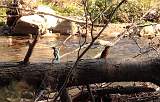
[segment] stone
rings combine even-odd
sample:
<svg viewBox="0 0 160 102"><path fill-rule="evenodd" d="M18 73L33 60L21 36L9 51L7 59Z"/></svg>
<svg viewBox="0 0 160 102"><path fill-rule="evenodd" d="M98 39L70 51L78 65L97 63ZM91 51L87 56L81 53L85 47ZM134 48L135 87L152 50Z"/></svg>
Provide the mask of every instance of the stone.
<svg viewBox="0 0 160 102"><path fill-rule="evenodd" d="M141 37L145 37L152 36L150 37L160 36L160 24L153 24L155 25L146 26L141 29L140 34Z"/></svg>
<svg viewBox="0 0 160 102"><path fill-rule="evenodd" d="M77 30L78 31L77 27L78 27L75 23L67 20L64 20L60 21L57 25L57 26L50 28L51 31L55 33L55 32L58 33L56 32L63 34L76 34Z"/></svg>
<svg viewBox="0 0 160 102"><path fill-rule="evenodd" d="M34 14L36 15L23 16L18 20L16 24L14 29L14 33L19 34L33 34L33 35L38 33L39 31L40 30L42 34L44 34L46 30L46 29L45 25L46 27L46 22L44 18L45 17L43 17L39 15L38 15Z"/></svg>
<svg viewBox="0 0 160 102"><path fill-rule="evenodd" d="M35 34L39 32L37 31L41 31L42 34L51 33L69 34L75 34L77 31L77 25L73 22L66 20L62 20L55 17L51 15L50 14L55 14L55 11L50 8L46 6L38 6L36 10L37 13L40 12L44 12L45 14L35 14L33 15L23 16L17 21L15 26L14 33L19 34ZM47 14L48 12L49 14ZM51 31L53 32L50 32Z"/></svg>
<svg viewBox="0 0 160 102"><path fill-rule="evenodd" d="M19 34L35 34L39 32L37 31L40 31L42 35L43 34L47 33L49 28L54 27L57 25L58 20L59 19L55 17L50 15L44 14L35 14L33 15L23 16L20 18L19 19L16 23L14 30L14 33ZM36 10L36 12L41 12L53 14L56 12L50 8L46 6L38 6Z"/></svg>
<svg viewBox="0 0 160 102"><path fill-rule="evenodd" d="M152 25L150 26L146 26L142 28L140 32L140 36L143 37L153 36L154 38L155 34L155 31L153 26Z"/></svg>

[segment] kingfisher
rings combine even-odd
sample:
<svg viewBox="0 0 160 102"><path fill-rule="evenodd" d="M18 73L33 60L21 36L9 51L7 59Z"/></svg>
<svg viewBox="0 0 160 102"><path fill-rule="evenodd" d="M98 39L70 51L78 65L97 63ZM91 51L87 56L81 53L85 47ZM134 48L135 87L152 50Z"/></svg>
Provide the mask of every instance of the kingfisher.
<svg viewBox="0 0 160 102"><path fill-rule="evenodd" d="M52 60L53 65L55 63L60 63L60 57L59 48L53 47L52 46L54 58Z"/></svg>

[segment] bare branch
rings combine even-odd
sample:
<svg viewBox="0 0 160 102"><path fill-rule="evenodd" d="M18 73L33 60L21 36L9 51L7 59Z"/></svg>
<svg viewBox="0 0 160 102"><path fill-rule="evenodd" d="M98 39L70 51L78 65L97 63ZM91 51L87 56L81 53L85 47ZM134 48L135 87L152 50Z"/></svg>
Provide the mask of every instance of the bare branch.
<svg viewBox="0 0 160 102"><path fill-rule="evenodd" d="M29 47L24 59L22 63L20 64L27 64L28 63L31 56L34 48L38 40L40 35L40 30L35 36L35 37L32 43L29 43Z"/></svg>

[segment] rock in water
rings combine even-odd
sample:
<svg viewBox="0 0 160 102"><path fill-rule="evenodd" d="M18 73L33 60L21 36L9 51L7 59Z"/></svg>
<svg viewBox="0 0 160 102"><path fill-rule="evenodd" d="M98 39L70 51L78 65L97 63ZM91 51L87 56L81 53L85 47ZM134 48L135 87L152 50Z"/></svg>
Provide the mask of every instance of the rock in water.
<svg viewBox="0 0 160 102"><path fill-rule="evenodd" d="M40 31L44 34L46 30L46 22L44 18L44 17L37 15L30 15L28 16L22 16L17 22L15 26L14 33L19 34L37 34L39 29L40 30L42 30Z"/></svg>
<svg viewBox="0 0 160 102"><path fill-rule="evenodd" d="M64 20L60 22L54 27L52 27L49 29L53 31L51 32L57 32L63 34L75 34L78 30L77 29L77 25L73 22L66 20Z"/></svg>
<svg viewBox="0 0 160 102"><path fill-rule="evenodd" d="M15 26L14 33L19 34L34 34L38 33L38 30L40 30L42 34L45 34L47 32L48 28L55 27L57 24L58 18L55 17L50 15L44 14L33 14L35 15L22 16L17 22ZM46 6L40 6L38 7L37 7L36 11L38 12L42 12L46 13L53 14L56 12L50 8Z"/></svg>
<svg viewBox="0 0 160 102"><path fill-rule="evenodd" d="M50 8L46 6L38 6L36 10L36 12L40 12L42 13L38 15L39 14L37 14L25 16L23 16L17 21L15 26L14 33L19 34L33 34L33 35L39 32L37 31L40 30L42 34L51 33L48 31L52 31L53 33L70 34L75 34L77 31L77 25L73 22L66 20L61 20L49 14L55 14L55 11ZM42 14L43 11L44 14Z"/></svg>
<svg viewBox="0 0 160 102"><path fill-rule="evenodd" d="M155 36L155 31L153 26L152 25L150 26L145 26L140 32L140 36L142 37Z"/></svg>

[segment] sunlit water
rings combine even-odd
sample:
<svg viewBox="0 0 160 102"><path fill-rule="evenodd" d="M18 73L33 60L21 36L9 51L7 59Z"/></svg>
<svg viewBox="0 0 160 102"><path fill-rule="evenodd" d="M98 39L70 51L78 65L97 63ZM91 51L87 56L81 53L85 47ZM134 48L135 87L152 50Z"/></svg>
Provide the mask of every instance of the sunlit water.
<svg viewBox="0 0 160 102"><path fill-rule="evenodd" d="M0 62L9 61L15 62L16 61L22 61L25 56L26 53L28 48L28 41L32 39L27 36L0 36ZM51 62L51 61L53 57L53 50L50 48L55 45L60 46L61 46L61 43L68 37L66 36L61 36L58 38L53 37L55 36L51 36L47 37L44 37L39 40L34 49L34 51L31 57L30 61L33 62ZM110 52L108 57L117 58L130 58L135 56L139 53L139 49L137 45L136 45L134 41L128 38L125 38L117 43L115 46L110 49ZM79 43L78 37L72 37L71 39L67 41L60 51L60 55L70 52L79 47L78 43ZM92 58L101 51L102 51L103 47L94 47L88 51L83 58ZM77 52L70 54L69 55L62 58L61 61L68 61L75 60L77 57Z"/></svg>

